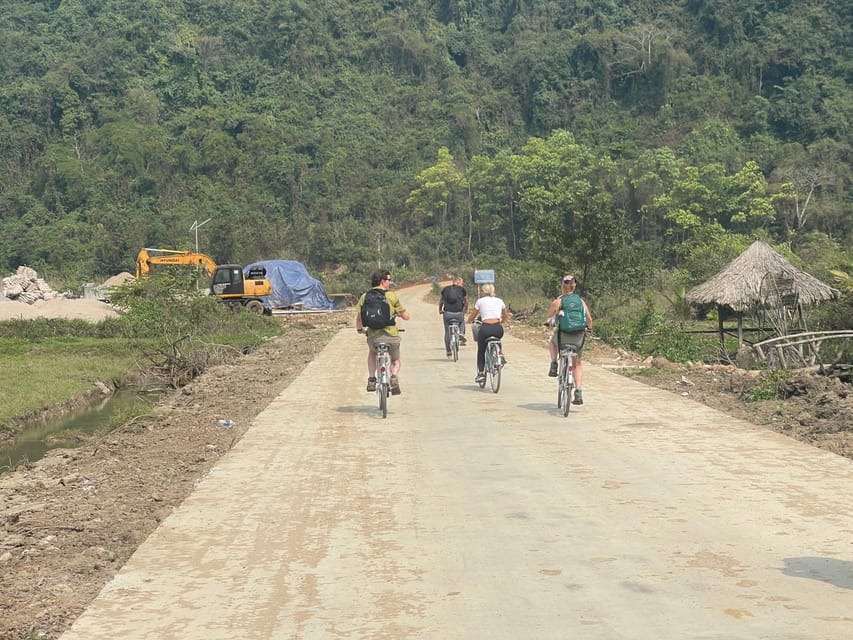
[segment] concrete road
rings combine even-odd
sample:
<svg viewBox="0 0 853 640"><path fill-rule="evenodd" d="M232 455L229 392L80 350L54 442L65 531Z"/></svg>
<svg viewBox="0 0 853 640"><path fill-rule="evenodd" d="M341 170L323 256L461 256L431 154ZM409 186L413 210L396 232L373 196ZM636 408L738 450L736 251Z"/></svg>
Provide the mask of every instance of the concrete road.
<svg viewBox="0 0 853 640"><path fill-rule="evenodd" d="M404 333L402 395L391 399L388 419L380 419L374 394L365 393L365 339L348 328L256 420L244 437L140 548L63 639L67 640L192 639L652 639L853 639L853 464L848 460L727 417L690 400L639 384L597 367L586 367L585 404L565 418L556 411L556 382L548 377L545 349L507 337L504 342L509 363L499 395L473 385L475 348L466 347L458 364L445 358L436 306L422 302L422 287L401 294L413 317Z"/></svg>

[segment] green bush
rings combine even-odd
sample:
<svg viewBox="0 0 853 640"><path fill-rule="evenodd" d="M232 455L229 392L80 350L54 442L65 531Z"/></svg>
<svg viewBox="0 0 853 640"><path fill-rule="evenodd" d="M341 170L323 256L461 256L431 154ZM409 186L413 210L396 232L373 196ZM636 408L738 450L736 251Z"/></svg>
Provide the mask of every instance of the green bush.
<svg viewBox="0 0 853 640"><path fill-rule="evenodd" d="M746 396L746 400L751 402L776 399L781 398L781 388L788 378L788 374L785 370L777 369L773 369L763 372L758 379L756 384L749 392Z"/></svg>
<svg viewBox="0 0 853 640"><path fill-rule="evenodd" d="M643 356L662 356L673 362L683 362L716 359L719 354L719 343L717 337L689 334L684 331L685 323L675 323L658 311L655 294L646 291L633 320L621 316L619 321L613 322L606 318L596 320L595 327L596 334L609 343L638 353Z"/></svg>
<svg viewBox="0 0 853 640"><path fill-rule="evenodd" d="M544 322L548 304L559 294L559 276L550 271L548 267L537 262L517 260L505 256L493 255L494 256L482 255L477 258L475 268L479 270L491 269L495 271L495 281L496 294L514 311L536 309L536 322ZM477 287L474 283L473 269L469 275L462 274L466 279L466 287L472 300L476 298Z"/></svg>
<svg viewBox="0 0 853 640"><path fill-rule="evenodd" d="M683 327L668 325L661 325L655 335L648 337L644 342L644 355L660 355L674 362L700 361L713 359L718 351L720 345L716 339L696 336L691 334L684 333Z"/></svg>
<svg viewBox="0 0 853 640"><path fill-rule="evenodd" d="M196 290L194 278L172 273L162 272L128 286L118 288L113 297L114 301L128 311L121 319L121 328L129 346L143 356L151 368L174 386L182 386L210 366L226 360L232 355L258 345L265 338L280 333L282 325L275 320L239 307L235 308L222 304L217 298L201 294Z"/></svg>

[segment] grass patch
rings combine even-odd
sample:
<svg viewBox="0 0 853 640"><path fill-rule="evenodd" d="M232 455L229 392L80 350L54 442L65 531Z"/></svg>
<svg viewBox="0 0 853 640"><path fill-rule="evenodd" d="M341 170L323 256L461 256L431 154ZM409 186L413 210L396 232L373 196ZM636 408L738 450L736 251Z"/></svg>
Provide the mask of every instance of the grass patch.
<svg viewBox="0 0 853 640"><path fill-rule="evenodd" d="M115 292L129 312L118 318L91 323L79 320L55 319L18 320L0 323L0 427L9 426L16 419L26 418L39 411L68 404L92 390L96 381L120 385L143 378L155 378L176 387L182 386L210 367L251 350L266 339L282 332L281 324L273 319L241 309L231 310L208 296L199 296L190 282L172 278L151 278L145 282Z"/></svg>
<svg viewBox="0 0 853 640"><path fill-rule="evenodd" d="M20 418L44 408L62 404L92 390L95 381L113 382L127 380L134 375L137 364L136 355L127 350L125 341L115 338L107 339L64 337L56 337L33 341L0 337L0 424L6 424L15 418Z"/></svg>

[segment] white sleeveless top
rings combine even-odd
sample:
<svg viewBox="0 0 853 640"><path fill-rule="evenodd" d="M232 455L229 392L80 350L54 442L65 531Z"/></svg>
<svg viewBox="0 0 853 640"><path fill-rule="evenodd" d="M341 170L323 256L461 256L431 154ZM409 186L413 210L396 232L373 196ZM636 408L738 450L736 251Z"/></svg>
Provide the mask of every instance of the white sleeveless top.
<svg viewBox="0 0 853 640"><path fill-rule="evenodd" d="M485 296L478 299L475 304L475 308L479 311L480 316L482 320L501 319L502 315L502 311L505 307L505 304L503 300L494 296Z"/></svg>

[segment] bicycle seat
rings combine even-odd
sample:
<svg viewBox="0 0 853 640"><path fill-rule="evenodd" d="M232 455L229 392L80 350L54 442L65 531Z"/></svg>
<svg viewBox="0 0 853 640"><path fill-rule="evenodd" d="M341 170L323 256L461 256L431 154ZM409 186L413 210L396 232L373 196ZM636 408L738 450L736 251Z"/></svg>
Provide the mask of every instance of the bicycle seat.
<svg viewBox="0 0 853 640"><path fill-rule="evenodd" d="M486 339L486 343L496 342L499 343L501 342L501 339L493 336L491 336Z"/></svg>
<svg viewBox="0 0 853 640"><path fill-rule="evenodd" d="M560 346L560 353L578 353L578 347L573 344L564 344Z"/></svg>

